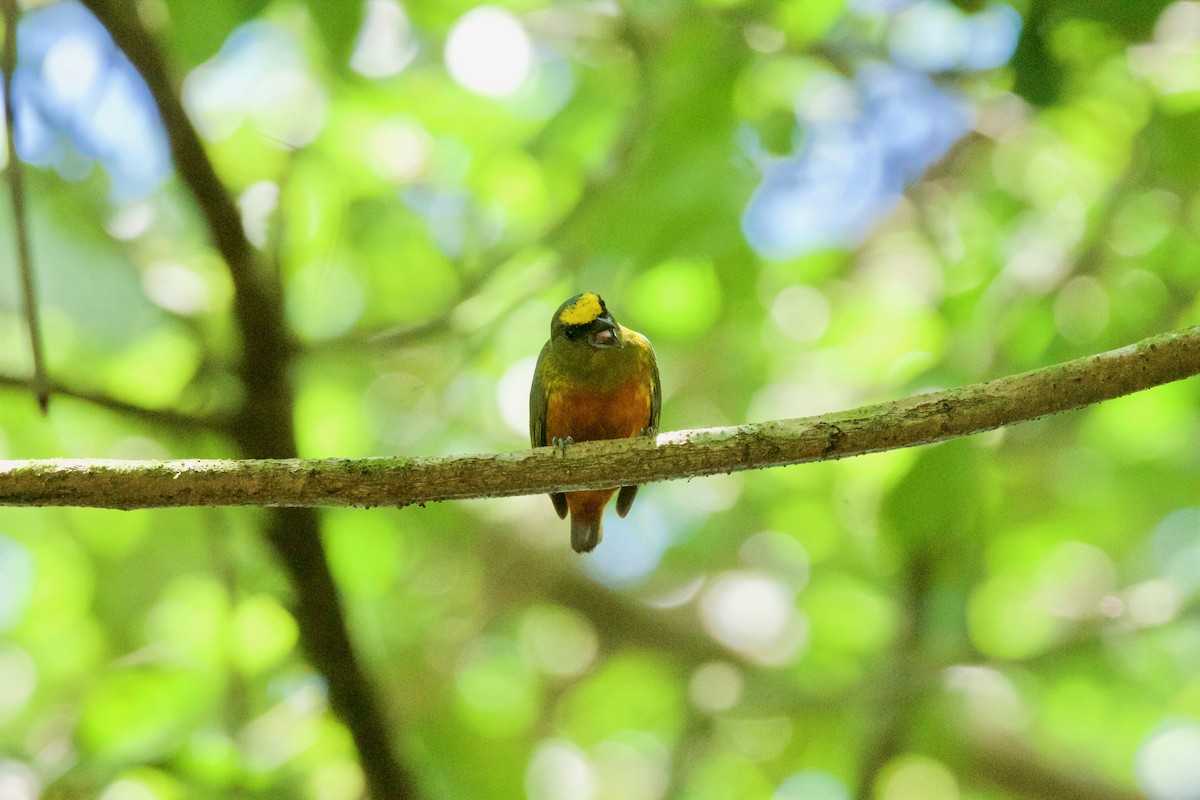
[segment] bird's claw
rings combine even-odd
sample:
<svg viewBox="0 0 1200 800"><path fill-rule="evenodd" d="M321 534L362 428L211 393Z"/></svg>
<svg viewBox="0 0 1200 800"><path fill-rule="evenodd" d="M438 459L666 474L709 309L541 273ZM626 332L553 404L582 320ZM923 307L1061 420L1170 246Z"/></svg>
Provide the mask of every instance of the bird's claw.
<svg viewBox="0 0 1200 800"><path fill-rule="evenodd" d="M573 439L570 435L564 438L554 437L552 440L553 445L560 449L561 454L565 457L568 445L573 444Z"/></svg>
<svg viewBox="0 0 1200 800"><path fill-rule="evenodd" d="M652 437L657 435L658 430L657 426L650 426L641 430L638 435Z"/></svg>

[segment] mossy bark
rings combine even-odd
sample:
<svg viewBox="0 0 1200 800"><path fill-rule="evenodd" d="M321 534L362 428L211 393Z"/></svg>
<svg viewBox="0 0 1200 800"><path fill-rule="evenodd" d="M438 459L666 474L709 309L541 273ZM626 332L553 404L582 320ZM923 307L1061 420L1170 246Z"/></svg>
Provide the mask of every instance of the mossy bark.
<svg viewBox="0 0 1200 800"><path fill-rule="evenodd" d="M1200 327L1154 337L1124 348L996 380L820 416L726 427L668 432L656 437L572 444L563 452L556 448L436 458L184 460L147 462L58 460L0 462L0 505L82 506L126 509L177 506L400 506L455 499L496 497L614 487L827 460L933 443L1075 409L1184 378L1200 373Z"/></svg>

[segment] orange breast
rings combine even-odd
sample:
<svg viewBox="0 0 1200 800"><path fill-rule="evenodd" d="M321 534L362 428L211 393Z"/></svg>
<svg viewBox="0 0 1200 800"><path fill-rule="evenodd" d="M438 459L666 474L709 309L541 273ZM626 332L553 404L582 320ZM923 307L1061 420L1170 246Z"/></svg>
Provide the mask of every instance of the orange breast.
<svg viewBox="0 0 1200 800"><path fill-rule="evenodd" d="M651 400L649 387L635 377L611 390L602 392L565 389L550 392L547 399L546 428L547 444L551 444L553 439L571 438L575 442L604 439L625 438L637 435L648 426Z"/></svg>

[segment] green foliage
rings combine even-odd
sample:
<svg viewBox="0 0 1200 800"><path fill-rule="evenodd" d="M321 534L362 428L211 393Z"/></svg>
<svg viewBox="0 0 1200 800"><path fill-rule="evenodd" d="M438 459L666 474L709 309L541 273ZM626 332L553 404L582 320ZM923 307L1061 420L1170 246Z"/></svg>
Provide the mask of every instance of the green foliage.
<svg viewBox="0 0 1200 800"><path fill-rule="evenodd" d="M936 581L950 583L954 575L963 576L978 550L981 521L985 518L987 498L984 491L985 482L978 448L974 440L955 440L921 450L911 468L884 498L880 511L885 530L893 536L901 553L901 561L919 580L924 572L931 571Z"/></svg>
<svg viewBox="0 0 1200 800"><path fill-rule="evenodd" d="M83 704L78 733L81 746L99 759L117 761L135 760L152 762L177 749L188 730L194 726L196 714L212 700L196 676L170 670L133 668L102 675L92 688Z"/></svg>
<svg viewBox="0 0 1200 800"><path fill-rule="evenodd" d="M354 44L363 22L363 4L347 4L338 0L309 0L306 5L313 24L328 49L330 62L336 64L345 64L351 56Z"/></svg>
<svg viewBox="0 0 1200 800"><path fill-rule="evenodd" d="M630 729L651 734L660 741L669 744L677 738L683 723L682 687L678 676L673 674L657 657L647 654L630 653L610 658L600 670L584 679L565 701L562 710L562 726L571 738L584 746L595 745Z"/></svg>
<svg viewBox="0 0 1200 800"><path fill-rule="evenodd" d="M766 170L814 144L814 120L862 106L862 72L903 58L894 28L905 8L829 0L499 4L533 45L529 77L509 92L481 92L450 74L445 50L475 2L162 1L130 4L154 32L220 179L239 203L260 281L280 286L298 451L307 458L488 452L524 448L528 383L554 307L577 291L600 291L617 318L654 341L663 375L663 430L805 416L1019 372L1200 321L1200 72L1193 2L1021 1L1022 36L1007 67L935 69L930 85L958 93L974 127L853 239L765 259L747 241L743 215ZM643 487L629 519L606 518L606 539L595 556L575 557L546 497L322 512L322 540L360 660L381 696L393 748L428 798L815 800L1056 796L1045 774L1143 790L1196 772L1169 749L1200 725L1196 608L1200 592L1200 387L1186 381L1060 417L915 451ZM260 510L177 509L152 513L0 508L0 785L24 798L360 798L366 783L348 721L337 718L302 631L305 586L289 586L262 540ZM62 395L44 420L20 390L0 395L0 458L234 457L236 446L212 416L244 402L234 284L180 175L140 200L113 202L99 167L79 183L27 166L51 373L66 386L143 409L140 415ZM23 375L26 344L9 281L0 281L0 371ZM997 3L920 4L947 20L997 12ZM371 36L393 36L383 62L362 61ZM901 189L899 174L858 176L866 181Z"/></svg>

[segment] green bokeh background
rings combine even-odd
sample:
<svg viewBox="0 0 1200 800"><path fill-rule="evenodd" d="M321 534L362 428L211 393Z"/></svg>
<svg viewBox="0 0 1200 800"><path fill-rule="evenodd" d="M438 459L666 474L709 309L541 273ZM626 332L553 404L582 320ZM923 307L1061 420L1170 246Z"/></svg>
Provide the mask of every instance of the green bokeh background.
<svg viewBox="0 0 1200 800"><path fill-rule="evenodd" d="M396 75L369 79L350 70L362 8L340 2L160 0L145 4L178 80L213 60L232 31L249 21L276 27L297 44L305 74L325 103L317 133L299 148L280 145L290 123L242 115L206 147L233 196L278 195L261 248L281 269L295 358L297 436L303 457L443 454L521 449L528 376L556 305L581 289L600 291L617 317L655 343L663 378L664 430L803 416L1024 371L1197 322L1200 275L1200 41L1172 20L1196 18L1195 3L1016 2L1025 26L1012 63L997 70L936 76L976 105L975 126L853 247L765 261L746 244L739 218L761 175L737 144L748 131L783 153L798 133L791 103L807 82L888 57L889 16L831 0L760 2L501 3L559 52L574 81L568 100L547 116L534 89L504 100L472 95L448 76L440 48L470 2L407 3L416 58ZM1200 797L1196 765L1163 755L1173 743L1200 743L1200 386L1190 380L1066 415L930 448L645 487L627 521L611 518L599 554L578 558L544 496L322 513L323 533L355 642L385 702L398 752L429 798L840 800L992 800L1023 796L1015 777L1067 775L1123 797ZM214 508L126 512L0 508L0 774L21 798L359 798L364 786L350 734L328 710L323 680L301 658L290 587L259 536L260 512ZM62 382L151 409L219 413L237 394L230 280L178 180L134 204L112 205L101 170L76 183L28 169L49 364ZM0 393L0 458L230 457L235 450L219 431L164 425L61 396L44 419L23 391ZM0 285L0 368L14 376L28 369L12 279ZM423 192L462 202L461 246L450 253L412 199ZM766 30L781 43L765 52L748 44ZM1162 793L1172 779L1192 794Z"/></svg>

